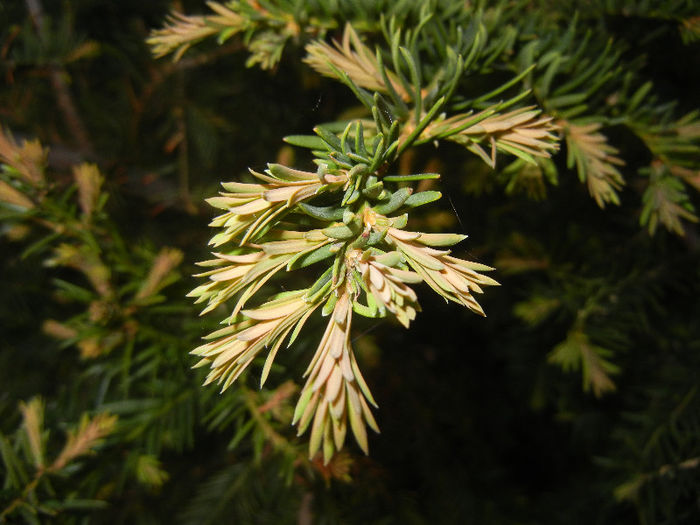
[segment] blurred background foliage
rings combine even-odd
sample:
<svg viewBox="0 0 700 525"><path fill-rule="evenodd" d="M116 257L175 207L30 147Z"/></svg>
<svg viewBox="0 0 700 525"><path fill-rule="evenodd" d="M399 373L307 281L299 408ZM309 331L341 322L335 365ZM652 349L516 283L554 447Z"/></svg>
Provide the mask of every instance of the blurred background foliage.
<svg viewBox="0 0 700 525"><path fill-rule="evenodd" d="M424 230L468 232L468 256L496 267L501 288L490 290L482 302L489 316L484 320L428 294L421 296L422 312L409 331L388 320L357 321L354 344L380 408L376 415L383 433L372 438L369 458L351 446L325 467L319 459L307 460L305 446L289 425L301 371L323 328L318 321L274 367L264 390L253 376L223 394L200 386L204 376L188 353L217 320L203 318L184 296L193 286L194 261L207 257L209 208L203 202L223 181L276 160L292 166L309 162L304 153L282 145L281 138L357 112L357 101L344 85L321 77L304 63L303 36L265 54L280 39L270 32L256 46L238 37L204 42L175 61L154 59L145 41L172 9L192 14L207 11L200 1L26 0L0 3L0 145L1 293L0 310L0 523L455 523L504 524L573 523L688 524L700 521L700 239L695 221L700 175L697 114L700 58L697 4L691 1L500 2L487 8L483 23L500 47L486 48L495 64L478 66L463 93L477 96L535 63L533 73L520 79L546 113L562 121L562 151L534 167L502 159L494 171L456 144L424 145L402 155L400 171L440 171L443 199L416 220ZM320 31L338 39L345 19L367 34L378 31L376 14L391 3L316 2L308 8L331 5L337 21ZM580 159L602 130L611 145L598 159L619 158L601 191L589 182L596 163ZM305 2L270 2L281 10L304 12ZM392 6L410 22L415 2ZM585 41L584 60L571 60L567 32L572 50ZM264 54L251 61L244 45Z"/></svg>

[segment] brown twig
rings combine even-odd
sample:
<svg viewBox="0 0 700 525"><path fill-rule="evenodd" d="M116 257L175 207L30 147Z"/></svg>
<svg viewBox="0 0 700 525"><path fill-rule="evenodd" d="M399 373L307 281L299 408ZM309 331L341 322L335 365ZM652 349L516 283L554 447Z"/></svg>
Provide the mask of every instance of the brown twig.
<svg viewBox="0 0 700 525"><path fill-rule="evenodd" d="M193 215L197 213L197 209L192 202L189 189L190 183L189 154L189 146L185 107L185 79L181 71L176 76L176 82L177 104L174 109L176 118L177 134L180 138L178 146L177 166L178 176L178 191L181 202L187 212Z"/></svg>
<svg viewBox="0 0 700 525"><path fill-rule="evenodd" d="M131 98L132 108L134 116L132 128L134 137L144 110L158 88L173 75L208 64L222 57L242 49L243 45L239 38L212 50L193 56L182 59L176 62L166 62L159 64L151 70L150 79L140 91L139 95L133 94Z"/></svg>
<svg viewBox="0 0 700 525"><path fill-rule="evenodd" d="M56 97L58 107L62 114L70 132L83 154L87 156L93 156L93 148L84 124L78 112L66 80L67 73L64 67L59 64L50 64L49 69L50 81ZM30 16L37 31L40 40L44 38L45 32L45 22L42 5L40 0L25 0Z"/></svg>
<svg viewBox="0 0 700 525"><path fill-rule="evenodd" d="M303 496L301 500L297 516L297 525L313 525L313 494L310 492L306 492Z"/></svg>
<svg viewBox="0 0 700 525"><path fill-rule="evenodd" d="M29 497L31 493L37 486L41 480L43 475L43 471L39 471L31 482L26 485L22 492L22 495L13 500L0 514L0 523L6 523L6 519L14 512L16 508L23 504Z"/></svg>

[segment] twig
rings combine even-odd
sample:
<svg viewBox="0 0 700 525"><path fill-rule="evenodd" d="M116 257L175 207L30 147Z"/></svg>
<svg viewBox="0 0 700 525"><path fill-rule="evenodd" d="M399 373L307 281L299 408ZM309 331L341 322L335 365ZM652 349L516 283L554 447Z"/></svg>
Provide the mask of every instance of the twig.
<svg viewBox="0 0 700 525"><path fill-rule="evenodd" d="M243 393L246 405L251 415L267 439L275 449L283 451L297 458L297 460L305 464L309 463L308 459L295 448L290 442L277 432L273 428L261 412L257 401L257 397L255 393L245 386L241 385L240 388Z"/></svg>
<svg viewBox="0 0 700 525"><path fill-rule="evenodd" d="M313 493L307 491L303 496L300 504L297 516L297 525L313 525L313 512L312 508L313 502Z"/></svg>
<svg viewBox="0 0 700 525"><path fill-rule="evenodd" d="M0 514L0 523L6 523L6 519L14 512L16 508L23 504L28 499L30 494L37 486L43 475L43 471L39 470L32 481L26 485L22 492L22 495L13 500Z"/></svg>
<svg viewBox="0 0 700 525"><path fill-rule="evenodd" d="M193 215L197 213L197 209L192 202L189 189L190 182L189 159L188 134L185 110L185 81L183 73L179 72L176 76L177 105L175 109L177 132L180 138L178 146L178 156L177 161L179 196L184 207L187 212Z"/></svg>
<svg viewBox="0 0 700 525"><path fill-rule="evenodd" d="M67 73L64 67L58 64L50 64L49 69L50 81L56 97L58 106L65 120L66 124L74 139L77 143L82 153L87 156L93 156L93 148L87 133L86 128L78 112L66 80ZM43 40L45 33L45 22L42 6L40 0L25 0L26 5L35 27L36 27L39 39Z"/></svg>
<svg viewBox="0 0 700 525"><path fill-rule="evenodd" d="M132 99L132 106L134 115L132 128L134 136L137 130L144 109L148 106L148 102L153 96L156 90L172 75L205 65L211 63L219 58L240 50L243 46L241 41L237 39L226 44L207 52L202 53L195 56L184 58L177 62L169 62L160 64L151 70L150 79L140 91L139 95L133 94Z"/></svg>

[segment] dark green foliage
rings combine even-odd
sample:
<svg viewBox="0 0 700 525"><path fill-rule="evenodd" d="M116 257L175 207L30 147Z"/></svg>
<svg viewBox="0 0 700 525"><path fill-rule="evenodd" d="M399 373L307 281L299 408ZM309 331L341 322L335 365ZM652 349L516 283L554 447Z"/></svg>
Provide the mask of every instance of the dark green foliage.
<svg viewBox="0 0 700 525"><path fill-rule="evenodd" d="M700 174L698 7L692 0L654 1L243 1L226 4L246 22L241 27L211 24L211 34L190 41L179 61L155 60L146 42L163 23L174 2L75 2L0 2L0 280L0 523L257 523L692 524L700 521L700 251L696 214ZM185 295L194 287L195 261L208 258L209 198L223 181L254 182L246 168L285 177L285 165L316 172L312 158L351 171L363 182L339 194L344 206L365 198L378 212L396 217L410 211L410 230L469 234L452 252L494 267L499 284L480 300L489 317L476 317L417 285L422 311L408 331L391 319L355 318L352 343L379 408L375 414L383 433L371 436L369 457L352 444L325 466L320 458L307 459L307 442L290 426L304 368L322 336L327 318L312 315L290 348L282 346L263 389L258 388L265 355L223 395L214 385L201 387L206 375L189 354L231 309L219 306L219 318L203 316ZM302 61L308 43L342 38L348 21L376 61L381 88L360 84L352 71ZM332 195L322 194L281 216L288 229L319 227L333 240L353 239L363 230L358 218L340 212ZM289 260L294 280L273 279L263 288L267 296L304 288L323 294L338 271L329 244ZM503 137L514 127L488 131L504 117L552 127L561 151L541 145L544 156L519 148ZM204 2L177 2L189 14L215 14ZM366 246L381 246L385 239L373 231ZM377 304L362 304L355 311L376 314ZM70 436L85 438L73 450ZM444 237L445 246L463 237Z"/></svg>

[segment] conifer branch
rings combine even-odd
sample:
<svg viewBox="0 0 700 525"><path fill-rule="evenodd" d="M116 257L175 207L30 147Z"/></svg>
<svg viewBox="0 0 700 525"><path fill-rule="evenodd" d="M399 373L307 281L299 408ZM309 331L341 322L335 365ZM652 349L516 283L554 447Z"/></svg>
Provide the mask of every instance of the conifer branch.
<svg viewBox="0 0 700 525"><path fill-rule="evenodd" d="M32 457L34 461L34 465L40 472L44 467L44 445L43 440L44 406L43 402L40 398L36 397L26 403L20 402L20 411L22 412L24 429L28 438Z"/></svg>
<svg viewBox="0 0 700 525"><path fill-rule="evenodd" d="M58 106L72 135L84 155L93 155L93 147L86 127L79 113L67 81L68 76L65 68L58 64L49 64L49 74L52 87L55 93ZM40 0L25 0L27 7L37 31L39 40L43 40L46 33L43 7Z"/></svg>
<svg viewBox="0 0 700 525"><path fill-rule="evenodd" d="M460 93L465 76L490 66L517 37L508 33L488 45L486 26L477 16L464 34L441 14L433 17L424 9L417 14L415 28L405 32L397 17L381 22L383 40L372 50L352 22L346 22L340 43L317 39L307 44L305 62L321 75L343 82L366 109L363 119L317 126L314 135L296 135L284 139L290 144L310 150L318 169L315 173L272 163L263 174L250 170L255 182L224 182L224 191L207 202L225 212L209 224L220 230L211 238L214 258L199 264L207 269L196 276L208 280L189 294L209 312L233 301L224 321L227 326L211 334L193 353L201 358L197 365L210 367L206 383L216 381L226 390L262 352L266 352L260 383L265 383L280 347L291 344L310 315L320 308L330 319L309 369L294 418L301 434L310 428L310 456L323 449L324 464L343 446L348 420L361 450L368 452L366 426L377 429L367 402L374 404L355 361L349 340L353 314L369 317L393 316L407 328L420 309L413 285L423 281L440 295L485 315L474 295L499 283L483 274L493 268L452 256L449 249L465 236L406 231L409 211L440 198L439 191L414 192L413 182L440 177L429 173L390 175L391 166L412 147L446 140L459 143L494 169L498 152L518 158L504 172L510 179L508 194L520 183L540 198L544 193L544 178L556 185L557 164L549 159L558 151L561 136L566 142L569 168L574 168L599 206L619 202L618 193L626 183L620 170L625 163L600 129L613 120L597 113L587 114L588 107L619 71L620 53L610 45L595 45L596 59L577 60L589 47L590 33L577 45L577 18L570 23L561 41L533 41L522 45L515 76L483 94L468 98ZM293 16L282 17L277 5L243 2L225 7L236 15L228 21L179 17L150 39L159 55L175 51L177 60L192 42L217 34L221 41L242 30L254 36L248 44L253 61L270 68L278 61L285 42L300 35L317 37L334 24L327 16L301 23ZM598 396L615 388L610 376L618 371L605 348L592 344L583 330L575 330L551 353L550 360L582 371L584 387ZM306 266L315 276L311 286L279 295L269 295L267 286ZM672 210L653 204L648 220L672 224ZM624 102L631 116L649 88L645 85ZM534 94L540 105L520 105ZM507 16L497 8L489 16ZM470 17L462 10L460 21Z"/></svg>
<svg viewBox="0 0 700 525"><path fill-rule="evenodd" d="M648 228L649 233L653 236L659 224L680 236L685 235L684 221L698 223L698 218L681 179L675 176L671 170L662 161L656 161L652 166L644 171L649 176L649 182L643 196L643 206L640 218L640 223Z"/></svg>
<svg viewBox="0 0 700 525"><path fill-rule="evenodd" d="M348 23L345 27L341 44L335 40L332 46L323 41L313 41L306 46L307 57L303 60L322 75L342 81L341 73L347 74L357 86L384 94L398 95L405 103L411 101L411 95L407 92L395 73L384 66L380 60L382 56L374 53L360 39L352 25Z"/></svg>
<svg viewBox="0 0 700 525"><path fill-rule="evenodd" d="M66 443L59 455L46 469L50 472L56 472L62 469L69 463L79 457L90 453L102 442L103 438L112 432L117 422L117 417L106 414L99 414L92 418L84 417L81 421L78 429L69 433Z"/></svg>
<svg viewBox="0 0 700 525"><path fill-rule="evenodd" d="M513 155L535 165L535 157L548 158L558 150L558 137L554 134L560 127L553 123L552 117L540 116L540 111L535 109L534 106L517 109L507 113L499 114L496 106L476 114L459 114L430 125L421 135L419 142L429 142L436 139L447 139L462 145L480 157L490 168L495 168L497 151ZM482 144L491 151L483 150Z"/></svg>
<svg viewBox="0 0 700 525"><path fill-rule="evenodd" d="M16 510L26 506L30 508L36 504L36 490L49 474L56 474L81 456L92 453L113 430L118 417L103 413L91 419L86 415L82 418L78 428L68 432L66 443L60 453L48 466L45 461L45 436L43 430L43 421L44 409L43 402L38 398L33 398L28 404L20 403L20 410L23 416L23 426L30 446L31 454L36 470L30 481L22 488L20 496L11 501L0 513L0 523L5 523L6 519L14 514ZM4 440L4 436L0 436L0 440Z"/></svg>
<svg viewBox="0 0 700 525"><path fill-rule="evenodd" d="M343 447L349 419L351 429L360 448L367 454L368 444L365 424L377 432L380 432L367 403L376 404L358 368L350 343L350 332L352 316L353 291L350 281L346 280L338 289L338 295L333 297L335 303L330 315L328 325L315 354L304 375L308 377L296 408L293 422L299 425L298 435L304 433L310 424L309 458L313 457L319 449L323 450L324 464L328 463L335 452Z"/></svg>
<svg viewBox="0 0 700 525"><path fill-rule="evenodd" d="M216 14L201 16L187 15L174 11L169 16L163 29L153 31L147 43L151 45L153 54L158 58L174 53L173 61L178 61L192 45L212 35L221 34L220 39L228 38L241 31L245 30L247 23L244 17L221 4L216 2L207 2L208 7Z"/></svg>
<svg viewBox="0 0 700 525"><path fill-rule="evenodd" d="M564 341L555 347L548 357L548 362L558 364L565 371L576 370L580 368L582 371L583 391L591 390L596 397L600 397L606 393L614 391L616 387L610 376L619 372L619 367L607 359L612 355L610 351L591 342L586 334L579 330L572 330Z"/></svg>
<svg viewBox="0 0 700 525"><path fill-rule="evenodd" d="M569 168L576 167L581 181L586 183L590 194L595 200L599 207L604 208L607 203L619 204L619 198L617 192L624 186L624 179L616 166L624 165L624 161L617 156L618 150L608 144L605 136L599 132L601 125L596 123L585 125L577 125L570 122L562 121L561 125L565 136L567 147L567 163Z"/></svg>

